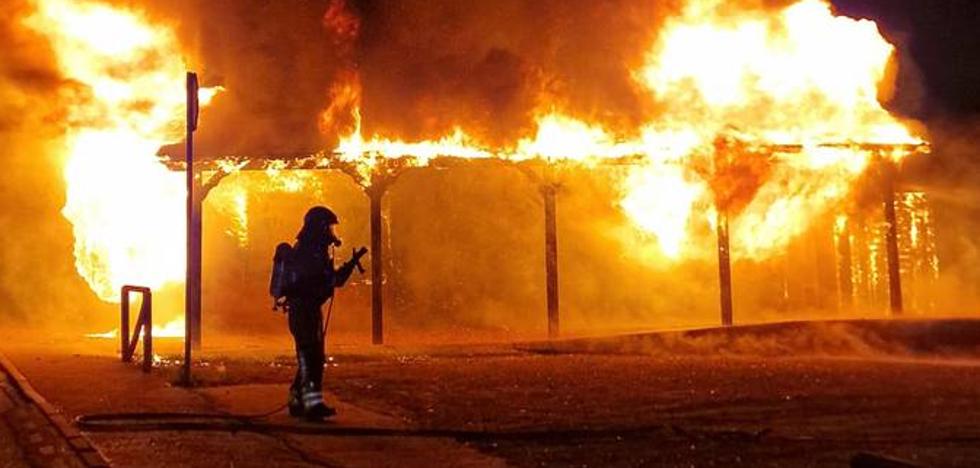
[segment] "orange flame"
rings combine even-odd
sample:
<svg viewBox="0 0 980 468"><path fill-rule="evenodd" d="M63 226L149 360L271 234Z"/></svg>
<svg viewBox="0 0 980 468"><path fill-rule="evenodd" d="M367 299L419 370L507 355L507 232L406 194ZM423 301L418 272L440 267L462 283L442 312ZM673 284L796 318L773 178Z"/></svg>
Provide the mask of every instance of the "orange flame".
<svg viewBox="0 0 980 468"><path fill-rule="evenodd" d="M874 155L857 149L820 147L825 143L917 143L921 141L883 108L876 98L894 48L881 36L873 22L835 16L827 0L803 0L775 11L749 10L734 13L719 0L690 0L682 14L668 21L634 75L663 111L632 138L624 138L593 123L552 111L538 116L536 132L506 148L484 148L460 127L438 139L413 142L362 134L358 74L347 75L330 93L331 106L320 116L322 131L343 134L334 156L356 167L361 183L367 184L384 159L404 158L421 167L438 157L563 161L593 164L604 159L641 155L646 161L621 181L621 208L640 233L655 238L658 255L677 260L696 253L696 225L713 222L716 204L733 215L731 235L734 255L761 259L781 251L791 239L808 229L810 219L840 203ZM100 298L116 302L121 285L132 282L156 288L183 280L184 175L167 170L154 156L159 147L183 137L184 90L181 85L186 67L177 38L168 26L151 24L141 13L88 0L36 0L36 11L25 23L49 40L63 74L86 90L69 108L65 173L68 199L63 214L74 224L76 268ZM247 242L249 193L256 190L307 190L316 184L308 175L282 171L286 164L274 162L267 167L268 180L260 185L237 186L212 200L238 219L230 231L244 246ZM342 0L335 0L323 20L344 39L356 36L359 26ZM800 144L800 151L774 150L773 144ZM214 90L202 90L202 103L214 95ZM715 142L733 135L735 140L720 146ZM234 162L226 161L228 172L237 170Z"/></svg>
<svg viewBox="0 0 980 468"><path fill-rule="evenodd" d="M183 338L185 334L185 323L183 317L178 317L162 325L152 325L152 334L153 338ZM99 333L89 333L84 335L89 338L108 339L116 339L119 335L119 329L114 329L107 332Z"/></svg>
<svg viewBox="0 0 980 468"><path fill-rule="evenodd" d="M807 230L810 220L841 202L872 157L862 150L818 148L818 144L851 142L897 144L921 143L905 126L883 109L876 97L894 47L882 38L873 22L834 16L827 1L803 0L776 12L748 11L732 16L729 9L723 17L721 0L690 1L683 15L669 21L637 77L666 108L659 128L697 135L689 156L696 162L698 153L710 153L716 160L725 149L711 147L716 138L737 128L742 148L728 155L726 174L700 172L712 190L698 190L682 171L664 172L659 163L638 169L628 180L623 206L628 216L641 228L656 235L665 254L677 258L679 230L689 230L690 211L700 206L713 219L712 205L736 203L739 214L732 226L733 255L758 259L781 251L792 238ZM685 196L640 203L652 189L640 179L670 187L686 187ZM760 149L776 160L769 164L751 146L769 144L802 144L802 151L791 153ZM650 206L661 203L674 204L669 211Z"/></svg>
<svg viewBox="0 0 980 468"><path fill-rule="evenodd" d="M182 201L185 196L182 174L169 171L154 156L161 145L181 140L185 93L182 83L186 67L175 34L166 27L154 26L140 14L85 0L37 0L36 11L24 23L48 39L64 76L82 86L84 93L69 107L64 174L68 198L62 214L71 221L74 230L76 267L95 293L104 300L118 301L121 286L128 283L157 288L169 282L179 282L184 275L183 234L185 223ZM201 90L201 101L206 104L217 90Z"/></svg>

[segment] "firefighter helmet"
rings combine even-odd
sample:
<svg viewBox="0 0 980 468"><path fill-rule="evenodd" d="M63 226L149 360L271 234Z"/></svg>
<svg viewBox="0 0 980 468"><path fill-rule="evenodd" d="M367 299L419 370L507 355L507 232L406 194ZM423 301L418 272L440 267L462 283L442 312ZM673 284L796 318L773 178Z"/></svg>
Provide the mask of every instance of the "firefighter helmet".
<svg viewBox="0 0 980 468"><path fill-rule="evenodd" d="M331 225L339 224L339 220L335 213L329 209L323 206L316 206L310 209L309 209L304 218L304 224L311 227L315 227L326 228Z"/></svg>

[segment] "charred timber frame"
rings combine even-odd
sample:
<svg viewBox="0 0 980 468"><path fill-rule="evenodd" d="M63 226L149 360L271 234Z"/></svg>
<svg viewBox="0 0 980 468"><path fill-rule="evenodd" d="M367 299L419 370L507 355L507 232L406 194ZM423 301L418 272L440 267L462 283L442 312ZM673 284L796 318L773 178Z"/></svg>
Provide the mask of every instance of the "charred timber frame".
<svg viewBox="0 0 980 468"><path fill-rule="evenodd" d="M544 213L544 237L547 325L548 339L557 339L560 335L560 300L558 254L557 219L557 195L561 188L561 184L555 170L555 163L543 162L539 167L525 163L517 166L526 177L533 183L538 185L542 198Z"/></svg>
<svg viewBox="0 0 980 468"><path fill-rule="evenodd" d="M558 182L554 166L564 163L537 159L514 161L497 158L468 159L448 156L435 158L420 166L415 159L410 157L381 159L369 174L365 174L356 162L346 161L335 154L319 152L300 155L280 155L278 160L257 160L228 158L217 161L193 163L200 195L195 197L196 226L199 231L204 197L226 176L240 171L291 170L337 170L346 174L368 195L371 236L372 278L372 342L379 345L384 343L383 291L384 279L384 226L382 212L384 194L402 173L414 169L430 169L441 170L463 165L472 166L476 164L517 167L530 181L539 186L544 208L544 230L547 324L549 338L558 338L560 331L559 284L556 198L562 184ZM601 161L603 165L634 165L643 161L643 156L628 156ZM163 162L172 170L186 171L186 164L167 159ZM199 286L201 279L199 275L194 280ZM280 161L288 161L284 166ZM201 183L207 174L207 180Z"/></svg>
<svg viewBox="0 0 980 468"><path fill-rule="evenodd" d="M410 169L445 169L461 165L487 164L516 166L533 182L539 185L543 200L545 223L544 233L548 331L549 338L557 338L560 331L556 199L560 186L554 175L553 166L564 163L542 159L510 160L503 158L478 158L474 159L446 156L433 158L420 165L414 157L384 158L366 175L355 161L346 161L339 154L324 152L309 153L275 155L278 159L227 158L194 164L194 172L200 174L211 173L210 178L201 185L200 195L194 198L197 213L201 213L201 206L208 191L216 186L224 176L241 171L290 170L338 170L347 174L364 190L370 201L370 216L372 268L372 342L379 345L384 343L383 312L383 285L384 281L382 204L385 193L401 174ZM886 220L888 224L887 244L891 309L893 314L901 314L902 303L894 201L895 167L887 155L929 153L928 144L865 144L849 143L820 144L815 147L849 149L872 152L874 163L884 166L883 197ZM732 275L728 215L719 212L717 223L721 323L725 326L733 325ZM602 165L638 165L647 159L642 154L620 158L600 160ZM805 145L759 145L766 152L789 154L804 151ZM186 171L187 164L165 158L164 163L173 170ZM194 221L195 230L200 233L201 219L199 214ZM197 274L195 290L199 293L201 276ZM200 237L198 233L195 251L200 255ZM196 336L200 336L200 320L196 320Z"/></svg>
<svg viewBox="0 0 980 468"><path fill-rule="evenodd" d="M898 239L898 225L895 207L895 181L897 169L893 161L882 161L881 166L884 216L886 223L886 248L889 284L889 297L890 311L893 316L901 315L903 311L903 302L901 280L901 272Z"/></svg>
<svg viewBox="0 0 980 468"><path fill-rule="evenodd" d="M901 271L897 232L898 228L895 210L895 196L897 172L897 160L899 156L930 153L929 144L865 144L848 142L821 144L816 147L848 149L866 152L871 154L870 170L878 173L885 219L887 227L885 238L888 270L890 311L893 316L901 315L903 309L902 300ZM721 301L720 305L722 326L732 325L732 294L729 237L727 226L728 217L720 213L717 222L720 289ZM839 256L847 253L848 257L840 267L838 287L839 295L839 307L846 308L850 307L853 301L853 287L851 280L849 225L845 225L837 246ZM802 145L763 145L759 148L771 154L790 154L802 151L806 148Z"/></svg>
<svg viewBox="0 0 980 468"><path fill-rule="evenodd" d="M546 282L548 329L548 338L553 339L558 338L560 329L559 314L558 252L557 239L556 198L557 186L550 184L545 184L541 188L544 203L545 231L545 260Z"/></svg>

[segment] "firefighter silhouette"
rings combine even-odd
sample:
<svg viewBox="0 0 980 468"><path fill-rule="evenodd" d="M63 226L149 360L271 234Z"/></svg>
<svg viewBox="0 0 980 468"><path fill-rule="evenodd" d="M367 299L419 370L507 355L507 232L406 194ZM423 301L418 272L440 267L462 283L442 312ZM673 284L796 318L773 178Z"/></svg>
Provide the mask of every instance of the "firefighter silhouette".
<svg viewBox="0 0 980 468"><path fill-rule="evenodd" d="M297 371L289 391L288 404L290 415L315 420L332 416L337 412L323 402L322 389L325 358L324 340L326 331L321 307L333 296L335 289L345 284L367 249L363 248L354 253L351 259L335 270L331 248L341 243L336 231L339 219L330 209L316 205L305 214L303 225L297 236L295 245L281 244L277 247L270 290L278 306L283 306L287 312L289 329L294 340L297 359Z"/></svg>

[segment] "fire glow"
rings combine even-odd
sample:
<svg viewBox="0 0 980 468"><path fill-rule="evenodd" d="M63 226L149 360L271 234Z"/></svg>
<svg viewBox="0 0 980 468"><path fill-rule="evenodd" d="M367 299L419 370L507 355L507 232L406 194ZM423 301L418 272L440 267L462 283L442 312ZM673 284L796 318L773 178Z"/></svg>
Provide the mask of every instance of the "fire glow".
<svg viewBox="0 0 980 468"><path fill-rule="evenodd" d="M595 123L573 118L550 106L536 118L536 132L503 148L484 148L460 127L438 140L407 142L378 135L361 135L360 88L356 74L336 86L321 118L328 121L347 111L356 125L317 167L330 167L330 158L356 165L362 183L368 184L381 161L403 157L422 167L439 157L594 164L603 160L639 156L643 162L621 179L619 205L639 236L653 240L659 256L674 261L695 256L697 226L713 223L720 208L732 217L732 251L736 258L764 259L781 253L792 239L806 231L815 215L829 212L844 201L875 155L857 144L918 144L921 140L880 106L879 90L888 86L887 68L895 48L880 35L874 22L835 16L826 0L804 0L779 10L724 11L720 0L690 0L680 15L667 20L633 76L663 111L631 136L618 135ZM166 25L153 24L138 12L91 1L37 0L37 12L25 22L49 40L65 77L82 84L87 92L70 107L65 169L67 199L64 214L74 226L76 267L97 295L106 301L116 301L122 284L140 284L155 288L184 281L184 175L167 170L154 156L159 147L182 139L184 101L182 78L186 68L175 33ZM241 181L227 195L210 201L237 219L230 231L242 247L248 243L248 194L255 191L307 189L310 178L272 165L265 187ZM730 183L722 162L756 165L755 180ZM732 197L740 199L738 206L720 206ZM775 149L778 145L795 145L797 150ZM201 92L205 103L215 92Z"/></svg>
<svg viewBox="0 0 980 468"><path fill-rule="evenodd" d="M181 140L186 96L181 82L187 66L177 53L179 45L171 29L151 26L147 19L135 13L94 2L67 0L38 0L37 11L24 22L49 40L62 74L85 90L73 98L68 110L64 174L67 200L62 214L71 221L74 229L76 269L101 299L118 303L120 288L125 284L140 284L155 288L182 279L185 268L182 239L185 228L183 175L168 170L155 156L161 145ZM202 90L201 101L206 104L217 90Z"/></svg>
<svg viewBox="0 0 980 468"><path fill-rule="evenodd" d="M598 161L640 155L646 160L623 180L620 206L639 232L655 239L660 254L675 261L690 253L695 223L714 223L718 181L692 168L716 152L716 138L734 134L747 148L796 144L798 151L771 151L773 160L770 175L754 188L747 205L737 211L732 233L734 256L761 260L781 253L792 239L806 231L814 214L826 213L846 199L857 178L866 170L874 155L859 144L905 145L922 142L885 110L878 101L879 86L888 85L886 71L895 48L880 35L874 22L834 16L829 4L820 0L804 0L778 11L749 11L735 17L721 15L721 0L691 1L682 15L669 22L647 54L647 62L634 76L667 109L660 118L641 129L639 138L620 138L595 125L553 111L538 116L536 135L520 140L513 148L481 149L460 129L440 140L410 143L377 137L365 141L360 132L359 84L345 83L342 102L351 107L357 127L337 148L345 161L359 163L358 171L367 181L381 159L407 156L423 167L436 157L480 158L495 157L516 161L539 159L593 164ZM325 114L337 113L333 105Z"/></svg>
<svg viewBox="0 0 980 468"><path fill-rule="evenodd" d="M152 328L152 336L155 338L183 338L185 330L185 323L183 317L178 317L162 325L154 325ZM101 333L91 333L84 335L89 338L106 339L114 339L118 337L119 332L118 328L113 330Z"/></svg>

